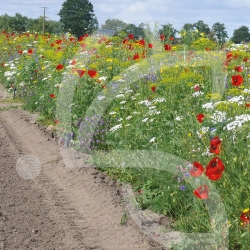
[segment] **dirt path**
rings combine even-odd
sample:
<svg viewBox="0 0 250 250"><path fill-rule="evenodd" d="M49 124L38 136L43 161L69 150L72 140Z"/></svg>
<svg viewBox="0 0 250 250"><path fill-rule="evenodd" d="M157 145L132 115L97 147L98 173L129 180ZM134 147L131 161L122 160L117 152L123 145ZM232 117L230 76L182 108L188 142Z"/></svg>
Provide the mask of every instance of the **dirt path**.
<svg viewBox="0 0 250 250"><path fill-rule="evenodd" d="M75 153L58 146L55 136L52 132L36 124L35 119L36 115L32 115L20 109L5 109L12 104L3 102L6 97L0 88L0 248L9 250L20 249L24 250L29 249L62 249L69 250L73 249L136 250L157 250L164 249L141 233L130 218L125 226L119 224L124 211L124 205L121 201L120 187L107 177L99 173L92 166L86 167L87 155ZM69 161L67 164L67 155L70 155ZM70 168L68 163L75 168Z"/></svg>

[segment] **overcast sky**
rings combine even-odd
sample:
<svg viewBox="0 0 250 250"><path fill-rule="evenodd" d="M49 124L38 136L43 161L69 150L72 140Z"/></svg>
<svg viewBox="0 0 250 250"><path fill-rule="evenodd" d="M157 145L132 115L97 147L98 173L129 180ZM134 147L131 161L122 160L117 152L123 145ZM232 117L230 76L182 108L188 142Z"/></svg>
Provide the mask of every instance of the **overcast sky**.
<svg viewBox="0 0 250 250"><path fill-rule="evenodd" d="M250 0L177 0L146 0L142 1L122 0L90 0L94 7L94 12L99 22L99 25L103 24L107 19L117 18L122 20L127 23L133 23L137 25L142 22L144 23L149 22L159 22L159 25L170 23L178 30L186 23L194 23L201 20L208 24L210 29L215 22L224 23L229 36L230 38L232 36L234 29L236 29L243 25L245 25L250 28ZM65 0L0 0L0 15L7 13L9 15L13 16L17 12L27 17L36 18L43 14L43 9L39 7L49 7L46 11L46 17L52 20L58 20L61 18L56 14L58 14Z"/></svg>

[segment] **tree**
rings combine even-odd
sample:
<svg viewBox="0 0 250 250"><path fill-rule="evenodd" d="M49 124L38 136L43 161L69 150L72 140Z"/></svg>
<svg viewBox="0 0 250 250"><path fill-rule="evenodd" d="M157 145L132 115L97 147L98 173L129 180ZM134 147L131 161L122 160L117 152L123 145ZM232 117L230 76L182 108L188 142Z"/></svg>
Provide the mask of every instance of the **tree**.
<svg viewBox="0 0 250 250"><path fill-rule="evenodd" d="M91 34L92 32L98 28L98 22L96 17L95 16L92 3L91 3L87 0L66 0L62 5L62 7L58 14L60 17L60 21L62 24L64 31L65 32L70 31L74 36L78 37L82 36L85 33Z"/></svg>
<svg viewBox="0 0 250 250"><path fill-rule="evenodd" d="M170 37L176 38L175 37L175 36L177 32L177 30L172 26L174 25L167 23L169 24L161 25L162 27L163 28L159 29L159 33L165 36L165 40L168 41Z"/></svg>
<svg viewBox="0 0 250 250"><path fill-rule="evenodd" d="M128 24L122 21L123 20L115 19L109 19L105 21L105 24L101 25L102 30L103 29L107 29L112 30L116 33L119 32L119 31L124 29Z"/></svg>
<svg viewBox="0 0 250 250"><path fill-rule="evenodd" d="M26 31L26 27L27 25L28 19L26 16L22 16L20 13L16 13L15 16L8 16L7 14L0 16L0 28L6 30L11 31L22 32Z"/></svg>
<svg viewBox="0 0 250 250"><path fill-rule="evenodd" d="M233 37L231 39L234 43L238 44L244 42L250 42L250 36L249 29L248 27L243 25L239 28L234 30Z"/></svg>
<svg viewBox="0 0 250 250"><path fill-rule="evenodd" d="M219 23L221 22L215 22L217 23L213 24L212 28L212 32L216 38L216 39L219 44L220 45L224 44L226 42L226 38L228 38L228 35L226 30L224 24Z"/></svg>
<svg viewBox="0 0 250 250"><path fill-rule="evenodd" d="M208 25L203 22L205 21L201 21L201 20L193 24L193 27L197 29L200 33L204 33L206 35L204 36L209 36L210 32L210 29Z"/></svg>

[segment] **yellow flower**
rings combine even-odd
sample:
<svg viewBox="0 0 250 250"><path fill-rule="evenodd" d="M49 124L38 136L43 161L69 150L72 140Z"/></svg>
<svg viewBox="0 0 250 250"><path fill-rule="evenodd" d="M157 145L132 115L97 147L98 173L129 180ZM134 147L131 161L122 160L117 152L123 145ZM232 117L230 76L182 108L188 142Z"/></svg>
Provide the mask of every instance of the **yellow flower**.
<svg viewBox="0 0 250 250"><path fill-rule="evenodd" d="M192 133L189 132L188 135L190 138L192 135Z"/></svg>
<svg viewBox="0 0 250 250"><path fill-rule="evenodd" d="M243 213L245 213L249 212L250 209L248 208L246 209L245 210L244 208Z"/></svg>

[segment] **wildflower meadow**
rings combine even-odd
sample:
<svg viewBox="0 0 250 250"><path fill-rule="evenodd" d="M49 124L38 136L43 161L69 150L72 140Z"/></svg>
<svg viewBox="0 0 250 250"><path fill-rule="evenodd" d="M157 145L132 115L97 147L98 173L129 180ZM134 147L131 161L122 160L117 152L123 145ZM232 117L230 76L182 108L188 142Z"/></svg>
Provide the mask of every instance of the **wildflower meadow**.
<svg viewBox="0 0 250 250"><path fill-rule="evenodd" d="M53 125L54 129L65 138L65 145L93 155L94 162L99 170L104 171L117 181L130 183L141 209L150 209L155 212L171 217L175 222L172 229L187 233L193 233L193 242L187 241L178 247L173 245L173 249L191 249L190 244L194 247L197 233L201 236L195 249L236 249L249 250L250 242L250 200L249 195L250 135L250 49L248 45L235 48L229 46L220 51L215 44L205 37L199 38L189 46L174 43L174 39L157 34L136 40L134 35L121 32L116 36L108 37L86 34L78 38L68 33L63 35L41 34L28 32L20 33L2 31L0 35L0 76L1 82L17 101L22 102L24 109L39 113L38 122L48 125ZM209 248L198 248L203 244L209 244ZM213 232L211 237L202 236Z"/></svg>

